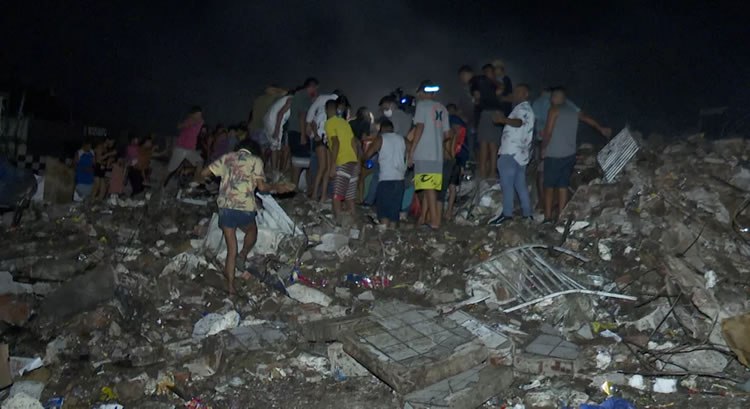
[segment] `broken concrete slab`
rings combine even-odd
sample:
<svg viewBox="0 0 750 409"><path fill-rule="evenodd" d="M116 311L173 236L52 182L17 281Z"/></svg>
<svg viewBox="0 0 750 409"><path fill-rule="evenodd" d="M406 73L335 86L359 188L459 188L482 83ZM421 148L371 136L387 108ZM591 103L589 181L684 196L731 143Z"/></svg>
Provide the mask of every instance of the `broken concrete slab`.
<svg viewBox="0 0 750 409"><path fill-rule="evenodd" d="M370 376L371 374L368 370L343 350L343 344L339 342L334 342L328 346L328 357L330 364L330 369L331 373L340 373L347 377L359 377Z"/></svg>
<svg viewBox="0 0 750 409"><path fill-rule="evenodd" d="M0 295L9 294L15 294L13 295L33 293L33 287L31 284L21 283L15 282L11 273L6 271L0 271Z"/></svg>
<svg viewBox="0 0 750 409"><path fill-rule="evenodd" d="M526 352L538 355L569 360L573 360L577 359L580 352L578 346L558 336L545 334L541 334L530 343L525 349Z"/></svg>
<svg viewBox="0 0 750 409"><path fill-rule="evenodd" d="M24 393L20 393L5 401L2 405L2 409L44 409L43 405L36 399Z"/></svg>
<svg viewBox="0 0 750 409"><path fill-rule="evenodd" d="M664 370L669 371L681 371L686 370L690 372L705 373L719 373L723 371L729 363L724 354L714 350L698 350L689 352L676 354L667 359L668 363L664 366Z"/></svg>
<svg viewBox="0 0 750 409"><path fill-rule="evenodd" d="M71 279L47 297L42 304L40 310L40 320L42 324L69 317L77 313L91 309L100 303L112 299L115 294L116 275L111 265L103 264L88 272Z"/></svg>
<svg viewBox="0 0 750 409"><path fill-rule="evenodd" d="M570 376L575 375L580 367L580 362L563 359L525 353L515 353L513 360L513 367L517 372L533 375L540 375L548 377L563 376Z"/></svg>
<svg viewBox="0 0 750 409"><path fill-rule="evenodd" d="M211 313L207 314L197 321L193 328L192 337L196 341L219 333L228 329L236 328L239 324L240 320L240 314L233 310L231 310L224 313Z"/></svg>
<svg viewBox="0 0 750 409"><path fill-rule="evenodd" d="M450 319L438 316L437 312L397 301L377 302L370 314L370 323L355 329L343 337L344 350L399 393L408 393L435 383L448 377L456 375L478 365L486 360L489 354L487 347L466 329Z"/></svg>
<svg viewBox="0 0 750 409"><path fill-rule="evenodd" d="M499 368L486 365L482 365L443 380L424 389L410 393L404 397L405 404L403 409L436 409L440 408L451 409L470 409L477 408L494 396L498 395L507 390L513 382L513 369L506 367Z"/></svg>
<svg viewBox="0 0 750 409"><path fill-rule="evenodd" d="M297 283L287 287L286 290L289 296L293 299L303 304L308 304L310 303L319 305L326 307L330 305L333 300L326 294L316 289Z"/></svg>
<svg viewBox="0 0 750 409"><path fill-rule="evenodd" d="M299 324L297 330L306 341L310 342L327 342L341 340L345 333L352 331L357 327L370 323L369 315L365 313L359 313L339 318L323 319L314 321L304 322Z"/></svg>
<svg viewBox="0 0 750 409"><path fill-rule="evenodd" d="M242 326L231 329L221 336L226 336L226 347L227 351L235 351L239 350L248 351L254 351L278 346L287 341L287 336L283 331L286 327L283 323L279 322L273 323L265 323L256 325Z"/></svg>

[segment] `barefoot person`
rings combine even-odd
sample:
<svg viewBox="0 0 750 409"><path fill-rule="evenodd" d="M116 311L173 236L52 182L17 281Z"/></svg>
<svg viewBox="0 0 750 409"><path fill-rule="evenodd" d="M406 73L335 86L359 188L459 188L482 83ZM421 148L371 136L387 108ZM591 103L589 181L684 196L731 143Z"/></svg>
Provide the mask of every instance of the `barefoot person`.
<svg viewBox="0 0 750 409"><path fill-rule="evenodd" d="M230 295L235 295L234 276L235 268L244 271L245 260L255 244L257 237L257 227L255 220L257 213L255 190L278 192L286 192L292 190L290 186L265 183L263 159L250 151L253 142L250 138L246 138L239 145L237 151L225 154L203 170L202 175L204 179L212 175L221 177L219 195L217 199L219 210L219 225L224 235L227 248L227 256L225 266L225 273ZM245 237L242 249L238 252L236 232L238 228L245 232Z"/></svg>

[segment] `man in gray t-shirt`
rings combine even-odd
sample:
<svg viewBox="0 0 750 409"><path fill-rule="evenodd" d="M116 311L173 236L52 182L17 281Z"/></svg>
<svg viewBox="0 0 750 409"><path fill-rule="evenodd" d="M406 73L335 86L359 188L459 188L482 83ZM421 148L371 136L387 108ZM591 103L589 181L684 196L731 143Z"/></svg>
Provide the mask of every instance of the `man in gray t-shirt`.
<svg viewBox="0 0 750 409"><path fill-rule="evenodd" d="M552 89L551 104L546 122L545 128L542 132L542 155L544 159L543 183L545 189L544 193L545 221L552 221L552 207L555 194L558 198L558 217L563 212L568 200L568 189L570 185L570 180L576 160L578 121L585 122L607 138L611 137L611 129L603 127L592 118L576 108L566 104L566 91L562 88Z"/></svg>
<svg viewBox="0 0 750 409"><path fill-rule="evenodd" d="M431 228L436 229L440 227L442 209L438 205L437 194L442 188L443 144L445 140L450 138L451 132L448 113L445 107L433 99L440 88L429 81L423 81L417 91L418 100L414 117L415 130L414 137L408 153L408 163L414 165L415 175L415 190L420 192L422 207L422 212L417 225L428 223Z"/></svg>

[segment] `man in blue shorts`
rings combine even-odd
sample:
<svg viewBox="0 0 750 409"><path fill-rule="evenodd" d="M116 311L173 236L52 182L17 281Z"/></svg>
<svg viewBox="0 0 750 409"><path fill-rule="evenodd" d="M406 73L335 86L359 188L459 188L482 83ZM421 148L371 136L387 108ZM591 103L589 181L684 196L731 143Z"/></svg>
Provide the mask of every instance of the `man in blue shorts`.
<svg viewBox="0 0 750 409"><path fill-rule="evenodd" d="M545 222L550 224L553 220L552 215L552 208L555 192L557 192L558 202L558 218L568 202L568 190L572 173L576 162L578 121L581 121L591 126L608 139L611 135L611 129L603 127L592 118L576 108L566 104L566 92L561 86L552 90L551 100L552 106L549 111L545 128L542 134L542 151L544 171L543 181L545 190L544 196L545 208Z"/></svg>

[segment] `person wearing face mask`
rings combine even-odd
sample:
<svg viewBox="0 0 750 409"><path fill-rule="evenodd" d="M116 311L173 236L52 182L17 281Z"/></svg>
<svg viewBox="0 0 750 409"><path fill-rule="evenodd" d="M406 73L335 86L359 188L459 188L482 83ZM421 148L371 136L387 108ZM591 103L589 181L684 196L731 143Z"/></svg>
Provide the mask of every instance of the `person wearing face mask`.
<svg viewBox="0 0 750 409"><path fill-rule="evenodd" d="M388 119L394 125L394 132L400 135L407 135L412 127L412 116L398 108L396 98L392 96L386 96L380 100L379 106L384 119Z"/></svg>
<svg viewBox="0 0 750 409"><path fill-rule="evenodd" d="M378 121L378 124L383 124L387 119L392 125L395 133L406 137L412 129L413 125L413 116L399 108L395 96L389 95L382 98L379 103L380 111L382 115ZM367 195L364 200L364 204L370 206L374 205L377 199L377 189L379 181L379 167L377 153L373 160L374 164L371 171L372 173L368 186Z"/></svg>

